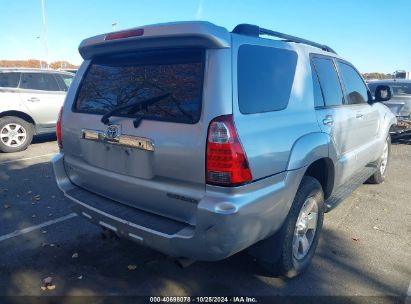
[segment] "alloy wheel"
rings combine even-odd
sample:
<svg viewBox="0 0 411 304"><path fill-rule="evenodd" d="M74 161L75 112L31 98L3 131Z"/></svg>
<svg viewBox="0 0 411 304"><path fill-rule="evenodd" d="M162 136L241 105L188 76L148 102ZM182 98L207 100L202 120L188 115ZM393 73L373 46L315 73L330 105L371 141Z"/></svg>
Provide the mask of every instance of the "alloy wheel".
<svg viewBox="0 0 411 304"><path fill-rule="evenodd" d="M6 125L1 128L0 133L0 139L2 143L9 147L18 147L24 144L27 138L27 132L25 128L21 125L17 123L10 123Z"/></svg>
<svg viewBox="0 0 411 304"><path fill-rule="evenodd" d="M318 206L317 202L314 197L308 197L304 203L300 211L296 224L294 232L293 241L293 254L296 259L299 260L303 259L307 254L313 242L315 235L317 227L318 217Z"/></svg>
<svg viewBox="0 0 411 304"><path fill-rule="evenodd" d="M379 167L381 175L384 175L387 167L388 161L388 157L389 151L388 142L385 142L385 143L381 159L380 168Z"/></svg>

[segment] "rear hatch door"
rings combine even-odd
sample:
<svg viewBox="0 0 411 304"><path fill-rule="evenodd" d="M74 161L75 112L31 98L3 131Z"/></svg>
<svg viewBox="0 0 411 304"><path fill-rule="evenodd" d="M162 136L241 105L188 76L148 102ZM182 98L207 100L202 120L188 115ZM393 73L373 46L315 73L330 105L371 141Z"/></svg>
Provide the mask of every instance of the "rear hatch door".
<svg viewBox="0 0 411 304"><path fill-rule="evenodd" d="M201 119L202 107L205 59L205 50L201 48L186 48L180 49L142 50L124 53L103 55L92 59L87 66L73 102L71 109L64 108L63 121L63 145L66 169L72 182L86 189L130 206L151 212L191 224L195 224L195 214L198 202L205 194L205 183L204 178L206 133L208 123ZM114 109L119 109L110 115L106 114ZM103 115L107 121L102 122Z"/></svg>

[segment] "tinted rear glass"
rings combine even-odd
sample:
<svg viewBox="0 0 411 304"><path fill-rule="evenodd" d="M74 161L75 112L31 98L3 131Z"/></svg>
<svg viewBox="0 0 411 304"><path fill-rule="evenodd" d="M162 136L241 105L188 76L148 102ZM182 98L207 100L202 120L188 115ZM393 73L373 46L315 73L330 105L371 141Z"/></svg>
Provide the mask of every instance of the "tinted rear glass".
<svg viewBox="0 0 411 304"><path fill-rule="evenodd" d="M203 49L189 49L187 50L147 51L129 54L122 54L98 58L93 61L83 81L73 110L78 112L103 115L114 108L128 104L139 104L142 106L134 106L117 112L114 116L139 117L161 120L188 123L196 123L200 119L205 54ZM168 94L168 96L154 103L146 103L147 100Z"/></svg>
<svg viewBox="0 0 411 304"><path fill-rule="evenodd" d="M67 91L71 84L73 80L73 76L64 74L55 74L56 80L57 80L62 91Z"/></svg>
<svg viewBox="0 0 411 304"><path fill-rule="evenodd" d="M338 64L345 88L346 94L346 99L349 104L357 104L366 103L368 100L368 95L367 88L363 81L361 77L355 69L349 65L342 62L338 61Z"/></svg>
<svg viewBox="0 0 411 304"><path fill-rule="evenodd" d="M239 48L238 63L238 83L239 105L241 113L248 114L282 110L287 106L289 100L294 78L297 60L297 54L293 51L268 47L248 45L244 45Z"/></svg>
<svg viewBox="0 0 411 304"><path fill-rule="evenodd" d="M11 72L9 73L0 73L0 87L6 87L13 88L17 88L20 78L20 73Z"/></svg>
<svg viewBox="0 0 411 304"><path fill-rule="evenodd" d="M339 80L332 60L327 58L320 58L314 57L312 60L314 64L320 83L326 106L335 106L343 104L343 96Z"/></svg>
<svg viewBox="0 0 411 304"><path fill-rule="evenodd" d="M25 89L37 90L48 91L60 91L60 89L55 78L53 74L43 73L23 73L20 85L20 88Z"/></svg>
<svg viewBox="0 0 411 304"><path fill-rule="evenodd" d="M312 69L313 87L314 99L314 103L315 107L323 107L325 106L324 99L322 94L321 87L319 82L318 77L313 67Z"/></svg>

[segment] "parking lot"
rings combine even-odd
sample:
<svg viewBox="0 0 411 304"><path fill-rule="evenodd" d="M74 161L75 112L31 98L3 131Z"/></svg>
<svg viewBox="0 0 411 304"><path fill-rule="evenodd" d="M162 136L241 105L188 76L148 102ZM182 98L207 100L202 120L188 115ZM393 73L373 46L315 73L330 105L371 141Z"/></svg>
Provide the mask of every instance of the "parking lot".
<svg viewBox="0 0 411 304"><path fill-rule="evenodd" d="M393 144L392 149L392 158L388 180L383 185L363 185L346 200L326 216L320 244L311 266L302 276L290 281L269 277L246 253L240 253L226 260L212 263L198 262L185 269L179 268L172 259L156 252L125 240L103 239L99 228L72 213L69 202L62 195L55 184L50 160L58 150L54 138L37 138L27 151L11 154L0 154L0 253L0 295L97 295L101 296L120 295L245 295L254 296L278 295L387 296L396 296L388 300L403 301L410 294L411 266L410 234L411 212L411 144ZM52 277L53 290L41 290L42 280L47 277Z"/></svg>

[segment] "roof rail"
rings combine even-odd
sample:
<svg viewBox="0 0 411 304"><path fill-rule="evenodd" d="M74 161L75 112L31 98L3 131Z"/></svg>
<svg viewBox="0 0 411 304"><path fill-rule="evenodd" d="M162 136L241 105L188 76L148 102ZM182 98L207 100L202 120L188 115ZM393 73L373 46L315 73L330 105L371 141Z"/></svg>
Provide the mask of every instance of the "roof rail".
<svg viewBox="0 0 411 304"><path fill-rule="evenodd" d="M332 53L337 54L333 49L326 45L320 44L312 41L282 33L263 28L256 25L248 24L239 24L233 29L232 33L245 35L249 36L260 37L260 35L265 35L285 39L286 41L300 43L316 47L328 52Z"/></svg>

